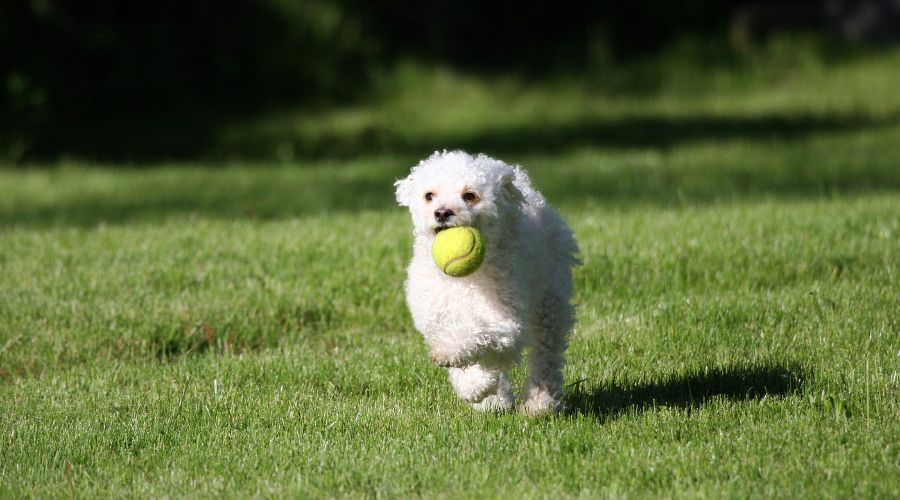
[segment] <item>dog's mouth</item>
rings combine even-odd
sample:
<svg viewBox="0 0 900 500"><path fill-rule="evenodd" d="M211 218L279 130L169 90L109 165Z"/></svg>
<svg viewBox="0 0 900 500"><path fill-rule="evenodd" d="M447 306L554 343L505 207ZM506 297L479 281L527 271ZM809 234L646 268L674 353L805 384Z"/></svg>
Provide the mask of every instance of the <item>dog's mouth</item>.
<svg viewBox="0 0 900 500"><path fill-rule="evenodd" d="M436 235L442 231L455 227L462 226L471 226L476 227L476 223L459 220L453 217L453 219L443 222L438 223L438 225L432 228L432 235Z"/></svg>
<svg viewBox="0 0 900 500"><path fill-rule="evenodd" d="M436 235L442 231L443 231L450 228L459 226L465 224L449 223L443 223L433 228L433 234Z"/></svg>

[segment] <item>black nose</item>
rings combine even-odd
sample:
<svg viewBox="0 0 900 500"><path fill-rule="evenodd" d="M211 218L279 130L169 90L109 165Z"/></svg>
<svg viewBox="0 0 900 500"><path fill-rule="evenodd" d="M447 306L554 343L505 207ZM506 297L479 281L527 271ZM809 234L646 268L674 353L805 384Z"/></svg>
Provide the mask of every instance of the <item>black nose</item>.
<svg viewBox="0 0 900 500"><path fill-rule="evenodd" d="M453 211L449 209L438 209L434 211L434 215L435 219L439 222L446 222L450 217L454 215Z"/></svg>

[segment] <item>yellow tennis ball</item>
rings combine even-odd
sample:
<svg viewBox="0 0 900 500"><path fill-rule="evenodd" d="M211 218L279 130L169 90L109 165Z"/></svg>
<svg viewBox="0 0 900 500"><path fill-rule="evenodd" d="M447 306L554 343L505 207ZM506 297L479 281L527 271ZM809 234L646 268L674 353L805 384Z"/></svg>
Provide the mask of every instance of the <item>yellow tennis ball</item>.
<svg viewBox="0 0 900 500"><path fill-rule="evenodd" d="M466 226L456 226L438 232L432 244L432 256L435 263L442 272L453 277L464 277L476 271L484 260L484 246L480 231L474 227Z"/></svg>

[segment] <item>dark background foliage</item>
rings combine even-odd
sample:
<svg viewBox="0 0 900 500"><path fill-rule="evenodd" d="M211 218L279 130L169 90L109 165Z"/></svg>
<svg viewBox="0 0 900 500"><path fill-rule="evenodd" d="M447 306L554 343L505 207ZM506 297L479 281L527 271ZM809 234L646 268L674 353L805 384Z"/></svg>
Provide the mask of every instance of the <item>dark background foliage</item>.
<svg viewBox="0 0 900 500"><path fill-rule="evenodd" d="M253 113L277 105L312 105L357 99L364 95L371 77L401 59L443 64L481 73L513 72L534 77L561 72L580 73L649 56L679 37L706 40L722 58L774 30L803 29L850 38L885 40L896 39L898 8L892 1L846 2L839 1L733 2L722 0L619 2L609 0L544 2L411 1L318 0L297 2L285 0L161 0L152 2L25 0L0 1L0 137L6 152L17 142L22 155L52 156L65 148L61 140L73 127L106 129L127 119L163 128L180 121L209 120L208 115Z"/></svg>

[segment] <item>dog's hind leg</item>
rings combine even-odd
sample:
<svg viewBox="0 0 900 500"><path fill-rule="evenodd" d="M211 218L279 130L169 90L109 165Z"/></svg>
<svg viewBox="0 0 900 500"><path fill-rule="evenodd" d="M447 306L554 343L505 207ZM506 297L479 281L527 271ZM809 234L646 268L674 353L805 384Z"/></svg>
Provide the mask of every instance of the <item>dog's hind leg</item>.
<svg viewBox="0 0 900 500"><path fill-rule="evenodd" d="M463 368L449 368L449 379L454 390L459 397L468 403L474 408L483 411L505 411L513 408L514 398L506 371L485 368L477 363Z"/></svg>
<svg viewBox="0 0 900 500"><path fill-rule="evenodd" d="M569 302L566 293L565 297L548 295L538 312L537 325L528 357L528 375L524 392L524 404L522 410L526 415L535 416L559 412L562 408L563 393L562 388L563 379L562 370L564 363L564 353L568 344L568 336L574 324L575 309Z"/></svg>

